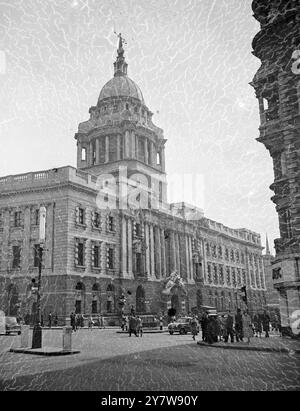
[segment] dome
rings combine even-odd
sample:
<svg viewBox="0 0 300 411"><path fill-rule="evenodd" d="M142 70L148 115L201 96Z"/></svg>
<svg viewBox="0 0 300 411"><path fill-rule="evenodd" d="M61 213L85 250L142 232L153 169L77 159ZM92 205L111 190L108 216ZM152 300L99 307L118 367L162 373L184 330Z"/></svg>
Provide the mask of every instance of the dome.
<svg viewBox="0 0 300 411"><path fill-rule="evenodd" d="M131 97L140 100L144 105L144 101L142 93L139 87L129 77L125 75L116 76L106 83L102 89L99 96L98 103L102 100L107 98L118 97Z"/></svg>

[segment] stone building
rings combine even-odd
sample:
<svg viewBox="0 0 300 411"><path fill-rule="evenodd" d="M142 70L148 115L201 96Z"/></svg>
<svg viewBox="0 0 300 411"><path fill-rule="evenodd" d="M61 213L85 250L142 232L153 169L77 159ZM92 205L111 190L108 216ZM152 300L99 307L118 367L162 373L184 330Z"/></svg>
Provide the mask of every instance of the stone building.
<svg viewBox="0 0 300 411"><path fill-rule="evenodd" d="M0 307L13 316L19 309L22 314L36 312L36 296L32 292L32 279L38 275L38 210L41 205L47 208L46 239L43 255L42 286L42 311L45 318L50 312L58 314L60 322L64 323L72 311L85 314L101 314L112 319L119 318L122 308L128 313L132 305L138 313L166 313L168 308L173 307L180 313L186 313L204 306L215 306L219 311L241 307L240 288L246 284L249 310L256 311L266 306L266 286L260 234L244 229L232 229L205 217L203 211L184 203L168 204L165 165L165 139L162 130L153 124L151 112L146 105L141 90L128 76L122 40L120 36L113 77L102 89L96 106L90 108L90 120L80 124L75 137L78 149L77 168L67 167L0 178ZM184 286L174 286L169 294L165 292L167 278L176 271ZM119 305L124 295L125 307Z"/></svg>
<svg viewBox="0 0 300 411"><path fill-rule="evenodd" d="M260 135L257 140L265 145L273 160L275 182L270 186L274 193L272 200L275 204L279 219L280 238L275 241L276 257L272 264L274 284L279 293L282 324L283 328L287 333L291 332L294 313L300 309L299 289L300 285L300 270L299 266L300 252L300 130L300 5L298 0L285 0L277 1L255 0L252 5L254 16L260 23L261 29L254 39L253 44L254 55L261 60L262 64L255 76L252 84L255 89L259 104L261 122L260 127Z"/></svg>

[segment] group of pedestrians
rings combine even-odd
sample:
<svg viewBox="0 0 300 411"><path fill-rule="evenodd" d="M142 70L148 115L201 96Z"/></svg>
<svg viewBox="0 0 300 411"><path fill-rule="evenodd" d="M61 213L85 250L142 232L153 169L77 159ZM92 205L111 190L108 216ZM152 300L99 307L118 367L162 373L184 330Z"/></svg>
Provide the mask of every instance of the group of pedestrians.
<svg viewBox="0 0 300 411"><path fill-rule="evenodd" d="M129 336L130 338L132 333L133 334L137 337L142 337L143 335L143 328L142 321L141 317L137 316L134 314L130 314L130 315L128 318L128 330Z"/></svg>
<svg viewBox="0 0 300 411"><path fill-rule="evenodd" d="M75 333L77 331L79 327L84 327L84 316L81 314L75 314L73 311L70 315L70 324L72 328L72 329ZM88 319L88 329L91 330L93 329L93 326L97 324L99 328L105 328L103 324L103 319L102 315L98 315L97 317L97 321L95 321L91 315Z"/></svg>
<svg viewBox="0 0 300 411"><path fill-rule="evenodd" d="M202 340L210 344L220 341L227 343L230 340L232 344L236 338L236 342L243 342L245 338L250 345L250 339L255 335L256 337L261 336L263 330L265 333L265 337L269 338L270 320L270 316L266 311L261 315L256 314L253 319L253 321L247 309L242 313L241 309L237 309L237 312L234 318L229 309L226 315L219 316L206 313L201 317Z"/></svg>

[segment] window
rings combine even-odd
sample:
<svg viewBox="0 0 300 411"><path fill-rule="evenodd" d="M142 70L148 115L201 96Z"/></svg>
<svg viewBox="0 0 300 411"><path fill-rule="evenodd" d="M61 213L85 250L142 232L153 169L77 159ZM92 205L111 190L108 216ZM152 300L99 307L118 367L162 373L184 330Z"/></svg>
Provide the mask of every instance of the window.
<svg viewBox="0 0 300 411"><path fill-rule="evenodd" d="M126 110L129 110L129 105L130 104L126 103Z"/></svg>
<svg viewBox="0 0 300 411"><path fill-rule="evenodd" d="M161 165L161 152L157 152L157 165Z"/></svg>
<svg viewBox="0 0 300 411"><path fill-rule="evenodd" d="M39 257L39 252L40 246L39 244L35 244L34 247L34 267L39 267L40 258Z"/></svg>
<svg viewBox="0 0 300 411"><path fill-rule="evenodd" d="M39 209L35 209L37 210L34 210L34 225L39 225Z"/></svg>
<svg viewBox="0 0 300 411"><path fill-rule="evenodd" d="M20 267L21 255L21 247L19 246L13 246L12 250L13 252L13 262L12 267L14 268L18 268Z"/></svg>
<svg viewBox="0 0 300 411"><path fill-rule="evenodd" d="M114 221L114 217L112 216L108 216L108 231L112 232L115 231Z"/></svg>
<svg viewBox="0 0 300 411"><path fill-rule="evenodd" d="M117 136L111 136L109 139L109 161L116 161L117 159Z"/></svg>
<svg viewBox="0 0 300 411"><path fill-rule="evenodd" d="M83 226L84 222L84 209L80 208L79 209L79 224L82 224Z"/></svg>
<svg viewBox="0 0 300 411"><path fill-rule="evenodd" d="M99 151L99 163L105 163L105 158L106 146L105 137L99 140L99 146L100 144Z"/></svg>
<svg viewBox="0 0 300 411"><path fill-rule="evenodd" d="M86 148L82 148L81 153L81 161L86 161L87 154L87 150Z"/></svg>
<svg viewBox="0 0 300 411"><path fill-rule="evenodd" d="M232 249L230 253L231 261L234 262L235 260L234 256L234 252Z"/></svg>
<svg viewBox="0 0 300 411"><path fill-rule="evenodd" d="M142 258L141 253L136 253L136 270L137 274L141 274L142 270Z"/></svg>
<svg viewBox="0 0 300 411"><path fill-rule="evenodd" d="M107 268L109 269L113 269L115 268L114 259L114 248L110 247L108 247L107 258Z"/></svg>
<svg viewBox="0 0 300 411"><path fill-rule="evenodd" d="M218 254L219 258L222 258L222 246L219 246L218 249Z"/></svg>
<svg viewBox="0 0 300 411"><path fill-rule="evenodd" d="M239 251L236 251L236 260L239 264L240 261L240 258Z"/></svg>
<svg viewBox="0 0 300 411"><path fill-rule="evenodd" d="M207 256L210 256L210 246L207 242L206 244L206 252Z"/></svg>
<svg viewBox="0 0 300 411"><path fill-rule="evenodd" d="M140 137L138 140L138 160L144 162L145 162L145 143Z"/></svg>
<svg viewBox="0 0 300 411"><path fill-rule="evenodd" d="M225 252L225 258L228 262L229 258L229 251L226 247Z"/></svg>
<svg viewBox="0 0 300 411"><path fill-rule="evenodd" d="M100 246L98 245L94 245L93 248L93 253L92 257L93 267L98 268L100 267Z"/></svg>
<svg viewBox="0 0 300 411"><path fill-rule="evenodd" d="M85 265L85 240L79 239L77 239L75 245L75 265L80 267L84 267Z"/></svg>
<svg viewBox="0 0 300 411"><path fill-rule="evenodd" d="M96 212L94 212L92 218L92 223L93 227L99 229L101 225L101 222L100 213Z"/></svg>
<svg viewBox="0 0 300 411"><path fill-rule="evenodd" d="M141 237L142 235L142 233L141 224L137 223L135 225L135 234L137 237Z"/></svg>
<svg viewBox="0 0 300 411"><path fill-rule="evenodd" d="M14 227L21 227L21 211L18 211L14 213Z"/></svg>

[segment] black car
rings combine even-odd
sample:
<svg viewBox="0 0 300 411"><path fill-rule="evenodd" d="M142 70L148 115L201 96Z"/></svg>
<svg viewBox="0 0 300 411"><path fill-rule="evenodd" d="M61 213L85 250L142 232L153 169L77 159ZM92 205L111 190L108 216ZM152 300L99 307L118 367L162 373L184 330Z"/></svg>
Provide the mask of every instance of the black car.
<svg viewBox="0 0 300 411"><path fill-rule="evenodd" d="M175 332L179 332L179 334L186 334L189 332L191 332L191 321L194 319L191 317L183 317L171 322L168 326L168 330L171 335L175 334L173 333Z"/></svg>

